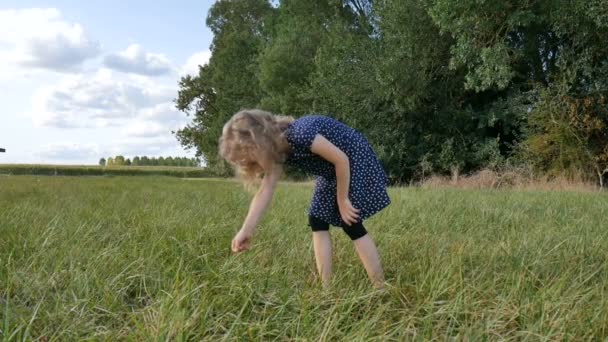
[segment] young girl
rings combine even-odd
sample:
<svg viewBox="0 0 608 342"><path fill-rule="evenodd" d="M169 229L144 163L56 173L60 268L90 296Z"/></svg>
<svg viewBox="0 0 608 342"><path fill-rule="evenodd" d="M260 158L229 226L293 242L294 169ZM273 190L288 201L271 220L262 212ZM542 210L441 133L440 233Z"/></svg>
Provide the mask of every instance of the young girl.
<svg viewBox="0 0 608 342"><path fill-rule="evenodd" d="M363 220L378 212L391 203L386 190L387 178L374 152L362 134L338 121L326 116L316 115L305 116L295 120L291 117L279 116L259 110L244 110L237 113L225 124L219 146L221 156L233 165L249 186L263 174L261 184L250 205L249 211L240 230L232 240L232 251L238 252L248 249L257 224L269 204L285 164L290 165L317 176L313 199L308 212L312 232L316 265L324 286L329 285L332 269L332 255L329 225L340 226L351 239L367 273L375 287L383 287L384 276L375 244L363 225Z"/></svg>

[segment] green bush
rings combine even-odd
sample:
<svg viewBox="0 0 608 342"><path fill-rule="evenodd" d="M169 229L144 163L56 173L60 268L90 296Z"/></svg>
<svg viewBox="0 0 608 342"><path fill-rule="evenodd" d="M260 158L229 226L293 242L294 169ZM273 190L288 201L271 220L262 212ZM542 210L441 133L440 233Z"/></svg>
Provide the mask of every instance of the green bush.
<svg viewBox="0 0 608 342"><path fill-rule="evenodd" d="M211 171L205 168L185 167L136 167L132 166L126 167L113 167L91 166L69 165L38 165L16 164L0 164L0 174L19 175L36 175L59 176L100 176L109 175L124 176L147 175L155 175L179 177L198 178L216 176Z"/></svg>

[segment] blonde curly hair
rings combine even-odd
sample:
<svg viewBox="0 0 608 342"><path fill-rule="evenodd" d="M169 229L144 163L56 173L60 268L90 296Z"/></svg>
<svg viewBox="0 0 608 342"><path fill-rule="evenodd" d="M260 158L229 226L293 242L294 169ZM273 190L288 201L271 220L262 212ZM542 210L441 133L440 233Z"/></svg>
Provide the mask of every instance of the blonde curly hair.
<svg viewBox="0 0 608 342"><path fill-rule="evenodd" d="M232 165L249 190L252 190L262 174L268 171L275 165L284 163L290 150L290 146L285 136L284 131L294 118L290 116L275 115L269 112L255 109L246 109L238 112L224 125L222 135L219 140L219 154Z"/></svg>

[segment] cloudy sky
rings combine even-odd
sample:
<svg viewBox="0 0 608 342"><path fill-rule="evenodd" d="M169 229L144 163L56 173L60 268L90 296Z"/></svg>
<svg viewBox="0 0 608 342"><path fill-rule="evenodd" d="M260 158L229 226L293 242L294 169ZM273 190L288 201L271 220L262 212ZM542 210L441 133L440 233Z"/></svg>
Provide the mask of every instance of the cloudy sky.
<svg viewBox="0 0 608 342"><path fill-rule="evenodd" d="M206 63L210 55L209 48L213 36L205 25L206 13L214 0L149 1L137 0L50 0L46 1L18 0L0 0L0 147L7 148L7 153L0 153L0 163L37 163L96 164L100 157L120 154L130 157L137 155L160 156L193 156L193 151L184 151L170 131L184 126L188 118L174 109L173 100L176 96L180 76L197 71L197 65Z"/></svg>

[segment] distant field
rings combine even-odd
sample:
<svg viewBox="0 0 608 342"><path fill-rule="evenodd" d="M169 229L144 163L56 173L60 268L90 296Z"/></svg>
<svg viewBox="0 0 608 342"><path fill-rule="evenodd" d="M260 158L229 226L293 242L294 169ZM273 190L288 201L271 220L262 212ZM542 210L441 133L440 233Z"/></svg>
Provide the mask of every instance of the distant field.
<svg viewBox="0 0 608 342"><path fill-rule="evenodd" d="M491 191L402 188L390 188L393 204L365 224L377 242L390 285L386 293L373 292L348 238L338 229L333 230L335 279L332 290L323 293L316 278L312 247L305 214L312 188L302 184L281 185L249 252L234 256L229 251L230 241L246 213L249 197L238 183L214 179L191 181L168 177L62 177L0 176L0 339L57 341L76 340L345 340L604 340L608 338L608 199L604 193Z"/></svg>
<svg viewBox="0 0 608 342"><path fill-rule="evenodd" d="M95 165L58 165L14 164L0 164L0 174L23 175L54 175L73 176L96 175L159 175L181 177L208 177L211 175L209 171L200 167L185 167L163 166L115 166L107 167Z"/></svg>

